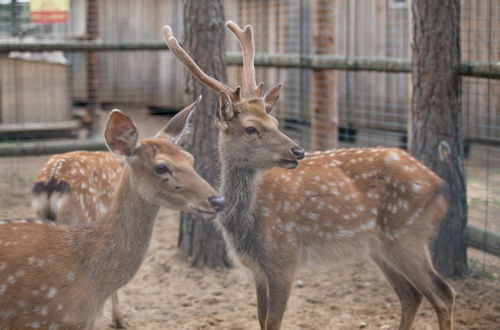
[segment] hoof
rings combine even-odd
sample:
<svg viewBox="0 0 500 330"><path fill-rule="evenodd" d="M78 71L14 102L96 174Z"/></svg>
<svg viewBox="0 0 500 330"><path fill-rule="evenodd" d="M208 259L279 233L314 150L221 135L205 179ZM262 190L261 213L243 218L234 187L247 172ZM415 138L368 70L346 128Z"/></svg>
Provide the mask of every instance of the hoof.
<svg viewBox="0 0 500 330"><path fill-rule="evenodd" d="M126 329L128 328L127 324L124 319L124 318L120 316L121 317L113 317L113 320L111 325L113 328L120 329Z"/></svg>

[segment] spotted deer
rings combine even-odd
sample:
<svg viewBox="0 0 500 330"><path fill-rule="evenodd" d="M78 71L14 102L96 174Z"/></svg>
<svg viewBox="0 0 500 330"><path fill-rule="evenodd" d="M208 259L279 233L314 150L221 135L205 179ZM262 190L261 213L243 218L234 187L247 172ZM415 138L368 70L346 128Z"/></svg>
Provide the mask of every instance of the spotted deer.
<svg viewBox="0 0 500 330"><path fill-rule="evenodd" d="M168 26L163 29L167 45L197 79L220 93L216 122L219 132L219 150L221 163L222 189L227 205L217 218L230 251L240 263L252 271L256 287L258 316L261 329L274 330L280 327L297 267L310 261L324 263L352 253L366 254L378 265L398 296L403 309L399 329L410 329L423 295L430 301L436 312L440 329L451 329L454 291L435 271L429 257L428 246L437 225L446 212L445 184L440 178L404 151L390 148L346 149L313 152L307 154L279 130L277 120L270 114L279 96L281 84L264 93L262 83L257 85L255 80L253 38L252 27L247 25L244 30L230 20L226 25L238 39L243 51L243 67L248 96L242 99L240 87L232 88L206 75L179 45Z"/></svg>
<svg viewBox="0 0 500 330"><path fill-rule="evenodd" d="M51 220L67 224L81 224L93 221L104 215L109 208L124 164L122 160L108 152L75 151L51 156L49 160L35 178L32 190L32 205L37 218ZM186 107L168 122L154 137L169 139L169 136L178 135L178 139L183 139L185 134L190 134L191 128L190 118L201 99L201 95L196 101ZM126 324L119 305L117 293L113 293L112 298L112 321L115 328L126 328ZM187 123L182 136L178 132L166 133L175 126L179 130L183 128L184 122Z"/></svg>
<svg viewBox="0 0 500 330"><path fill-rule="evenodd" d="M75 225L68 225L46 220L0 220L0 329L95 329L97 320L106 299L133 278L143 261L149 245L156 216L161 206L173 209L197 213L206 218L211 218L224 207L224 199L194 171L192 156L173 143L174 135L170 140L156 138L139 140L137 129L131 119L118 110L110 112L105 131L105 141L110 151L124 158L124 165L107 213L97 221ZM179 121L174 121L165 129L168 134L179 131Z"/></svg>

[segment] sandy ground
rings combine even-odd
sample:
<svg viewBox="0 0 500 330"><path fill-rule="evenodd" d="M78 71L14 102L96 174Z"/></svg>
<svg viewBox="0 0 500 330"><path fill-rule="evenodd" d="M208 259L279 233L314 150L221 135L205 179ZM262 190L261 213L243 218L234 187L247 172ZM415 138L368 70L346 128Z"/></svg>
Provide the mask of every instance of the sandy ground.
<svg viewBox="0 0 500 330"><path fill-rule="evenodd" d="M158 217L152 244L144 264L135 278L119 292L123 312L131 329L258 329L254 288L247 274L240 269L223 270L191 269L178 258L176 245L178 224L177 213L163 209ZM401 310L397 298L376 267L364 259L340 260L324 267L304 269L298 273L284 319L283 329L397 329ZM473 271L469 277L451 282L457 293L455 313L455 329L500 329L500 283L499 279L500 259L469 250L470 264ZM29 193L32 178L49 157L0 158L0 218L31 216ZM436 318L430 305L424 301L415 320L414 329L437 329ZM107 305L102 318L102 329L109 329L110 311Z"/></svg>

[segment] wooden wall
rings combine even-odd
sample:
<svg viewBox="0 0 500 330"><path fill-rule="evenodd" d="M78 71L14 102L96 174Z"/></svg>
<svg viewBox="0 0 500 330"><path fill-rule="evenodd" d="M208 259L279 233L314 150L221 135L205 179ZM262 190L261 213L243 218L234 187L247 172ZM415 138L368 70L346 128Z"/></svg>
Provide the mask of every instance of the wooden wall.
<svg viewBox="0 0 500 330"><path fill-rule="evenodd" d="M36 122L48 122L65 121L71 119L70 106L70 95L68 89L68 76L69 70L67 65L25 60L21 59L0 58L0 122L6 124Z"/></svg>
<svg viewBox="0 0 500 330"><path fill-rule="evenodd" d="M226 19L233 19L241 25L252 24L255 31L257 52L284 53L315 53L382 58L410 58L409 7L393 5L391 0L370 0L364 1L332 0L327 2L331 7L323 13L316 9L324 0L225 0ZM257 69L257 78L270 87L280 81L285 85L276 114L300 142L322 148L321 135L327 140L333 139L329 130L336 130L338 125L404 132L406 128L409 74L332 71L322 75L324 81L329 81L327 88L317 88L319 72L297 69ZM168 52L108 52L101 55L101 98L103 102L120 103L127 102L178 108L187 103L183 95L184 69ZM162 40L160 29L165 24L170 24L178 37L182 39L182 2L178 0L100 0L100 37L104 41ZM488 9L490 1L474 0L462 0L462 47L464 60L500 61L500 11ZM463 104L466 133L469 138L500 138L500 95L500 82L492 80L464 78ZM69 35L74 38L82 37L85 30L85 0L72 0L72 23L53 31L54 35ZM78 99L85 100L85 54L70 54L74 95ZM325 28L331 32L331 42L322 44L330 49L318 49L318 33L322 20ZM242 84L241 68L231 67L228 72L229 85ZM240 50L234 38L227 32L227 50ZM500 7L500 0L492 0L494 8ZM317 90L327 91L322 97ZM325 134L318 134L318 130L326 130ZM326 123L320 123L319 118L324 118Z"/></svg>
<svg viewBox="0 0 500 330"><path fill-rule="evenodd" d="M338 2L338 20L339 28L335 38L338 40L336 53L340 55L383 59L391 57L408 58L409 54L407 9L390 6L389 1L366 1L362 2L342 0ZM404 130L408 103L408 76L403 74L340 71L338 77L338 99L341 125L348 126L366 127L387 130Z"/></svg>
<svg viewBox="0 0 500 330"><path fill-rule="evenodd" d="M462 0L461 31L461 38L462 60L469 61L500 62L500 0L487 1L477 0ZM462 102L464 113L465 136L473 140L493 140L500 143L500 80L473 78L463 78L463 95Z"/></svg>
<svg viewBox="0 0 500 330"><path fill-rule="evenodd" d="M102 102L113 103L136 103L176 109L182 107L188 100L184 101L183 68L175 58L168 52L149 51L132 51L130 52L104 52L100 54L100 98ZM100 0L99 5L99 32L100 40L104 42L137 41L164 41L160 30L165 23L171 25L177 36L182 37L182 10L180 2L175 0ZM84 101L86 97L86 69L85 54L77 53L69 56L73 64L73 89L75 99ZM85 0L73 0L72 4L75 11L81 11L74 16L85 17L85 6L80 5Z"/></svg>

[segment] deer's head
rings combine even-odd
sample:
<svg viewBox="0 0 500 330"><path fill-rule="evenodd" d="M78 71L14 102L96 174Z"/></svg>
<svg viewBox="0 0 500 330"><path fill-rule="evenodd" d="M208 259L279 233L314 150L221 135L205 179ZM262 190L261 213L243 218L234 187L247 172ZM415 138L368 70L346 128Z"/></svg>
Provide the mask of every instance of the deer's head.
<svg viewBox="0 0 500 330"><path fill-rule="evenodd" d="M219 211L223 209L225 201L194 169L192 155L181 149L176 143L180 142L179 137L183 136L189 127L185 127L186 119L196 104L192 104L178 114L152 139L139 139L138 131L133 121L119 110L113 110L110 114L106 125L105 140L110 151L117 155L124 157L130 168L131 183L141 196L145 200L156 205L163 206L171 209L196 213L206 218L211 218Z"/></svg>
<svg viewBox="0 0 500 330"><path fill-rule="evenodd" d="M169 26L163 27L163 33L170 50L180 59L190 72L205 85L214 89L220 93L216 122L220 133L219 140L219 145L222 157L229 157L233 161L258 169L263 169L278 166L288 168L294 168L298 165L297 160L304 158L304 150L279 130L278 121L271 114L273 108L277 102L281 91L281 83L275 86L266 92L263 92L263 83L256 84L255 79L253 33L251 26L246 26L243 31L235 22L228 21L226 25L236 36L243 50L243 64L248 97L242 99L240 87L232 88L205 74L185 51L180 47Z"/></svg>

